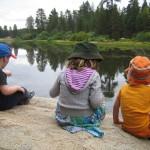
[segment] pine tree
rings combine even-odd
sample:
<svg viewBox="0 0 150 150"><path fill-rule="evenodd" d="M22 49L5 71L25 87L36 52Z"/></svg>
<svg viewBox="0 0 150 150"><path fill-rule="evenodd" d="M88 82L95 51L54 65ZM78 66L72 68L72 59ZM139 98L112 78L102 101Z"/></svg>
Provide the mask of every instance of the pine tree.
<svg viewBox="0 0 150 150"><path fill-rule="evenodd" d="M0 37L3 37L3 29L0 25Z"/></svg>
<svg viewBox="0 0 150 150"><path fill-rule="evenodd" d="M29 31L32 32L34 28L34 20L32 16L29 16L26 20L26 26Z"/></svg>
<svg viewBox="0 0 150 150"><path fill-rule="evenodd" d="M66 21L66 27L67 25L66 29L67 27L67 31L72 31L73 33L74 29L74 26L73 17L70 11L68 10L67 9L65 13Z"/></svg>
<svg viewBox="0 0 150 150"><path fill-rule="evenodd" d="M126 25L126 30L125 28L126 32L126 35L130 37L137 32L136 29L136 19L139 13L139 5L138 0L130 0L128 5L127 8L125 23Z"/></svg>
<svg viewBox="0 0 150 150"><path fill-rule="evenodd" d="M58 20L58 26L57 24L58 31L66 31L67 29L66 25L67 27L66 23L66 19L65 16L61 10L60 15L60 16Z"/></svg>
<svg viewBox="0 0 150 150"><path fill-rule="evenodd" d="M93 22L92 19L93 15L91 14L93 14L93 10L88 1L84 2L86 3L82 2L84 3L80 6L78 17L79 17L78 20L80 23L80 29L78 30L88 32L92 30L93 24L92 26Z"/></svg>
<svg viewBox="0 0 150 150"><path fill-rule="evenodd" d="M39 8L36 13L35 25L36 25L38 31L40 31L40 32L45 30L47 25L47 21L45 13L43 9L41 8Z"/></svg>
<svg viewBox="0 0 150 150"><path fill-rule="evenodd" d="M15 24L14 23L12 34L13 37L16 37L18 33L17 25Z"/></svg>
<svg viewBox="0 0 150 150"><path fill-rule="evenodd" d="M97 18L95 20L97 21L95 22L96 26L95 31L97 34L108 35L110 30L109 29L109 25L110 23L108 17L109 17L108 12L108 10L107 10L102 7L100 9L99 6L96 10L95 17Z"/></svg>
<svg viewBox="0 0 150 150"><path fill-rule="evenodd" d="M111 37L116 40L118 40L120 38L121 26L121 20L120 15L117 9L117 5L114 5L112 9L111 16Z"/></svg>
<svg viewBox="0 0 150 150"><path fill-rule="evenodd" d="M57 32L58 26L58 14L55 8L53 9L52 10L48 18L48 24L47 29L49 33L56 30Z"/></svg>
<svg viewBox="0 0 150 150"><path fill-rule="evenodd" d="M3 36L5 37L9 36L9 34L7 25L4 25L3 32Z"/></svg>

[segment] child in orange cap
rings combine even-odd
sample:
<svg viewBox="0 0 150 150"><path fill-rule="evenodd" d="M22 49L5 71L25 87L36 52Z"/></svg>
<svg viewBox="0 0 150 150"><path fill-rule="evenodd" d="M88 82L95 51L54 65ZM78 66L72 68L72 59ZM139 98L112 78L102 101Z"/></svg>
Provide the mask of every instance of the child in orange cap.
<svg viewBox="0 0 150 150"><path fill-rule="evenodd" d="M24 88L18 85L8 85L7 82L7 76L10 76L12 72L4 70L5 67L9 62L10 57L16 58L16 56L12 54L11 48L6 44L2 43L0 43L0 110L6 110L12 108L17 105L27 104L32 97L33 97L34 93L32 90L32 92L28 92L27 89Z"/></svg>
<svg viewBox="0 0 150 150"><path fill-rule="evenodd" d="M113 111L113 120L115 124L121 124L124 131L125 131L137 137L148 138L150 138L150 59L147 57L141 56L137 56L131 60L129 64L129 66L125 71L128 83L124 85L123 86L120 91L114 104ZM119 116L119 108L121 108L121 110L123 121L120 121Z"/></svg>

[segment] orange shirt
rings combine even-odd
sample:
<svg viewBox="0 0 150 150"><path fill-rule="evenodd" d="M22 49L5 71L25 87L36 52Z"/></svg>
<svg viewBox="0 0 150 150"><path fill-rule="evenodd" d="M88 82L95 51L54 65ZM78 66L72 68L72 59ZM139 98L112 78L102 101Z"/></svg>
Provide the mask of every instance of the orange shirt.
<svg viewBox="0 0 150 150"><path fill-rule="evenodd" d="M120 91L120 95L119 96L121 109L123 120L124 120L123 129L137 136L144 137L150 137L150 86L142 85L131 86L127 84L125 85L124 85Z"/></svg>

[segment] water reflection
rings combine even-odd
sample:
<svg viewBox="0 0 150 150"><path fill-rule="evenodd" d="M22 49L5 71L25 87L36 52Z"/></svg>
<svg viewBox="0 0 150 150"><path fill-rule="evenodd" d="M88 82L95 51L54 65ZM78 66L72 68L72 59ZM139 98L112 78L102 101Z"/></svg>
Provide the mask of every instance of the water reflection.
<svg viewBox="0 0 150 150"><path fill-rule="evenodd" d="M101 88L105 97L114 97L114 91L116 87L117 86L119 81L114 78L117 78L118 74L123 72L126 67L128 66L129 58L120 58L106 57L104 61L101 64L101 68L99 74L100 72L101 80L101 84L102 82Z"/></svg>
<svg viewBox="0 0 150 150"><path fill-rule="evenodd" d="M36 61L38 65L37 66L39 70L39 71L43 72L45 69L47 62L48 59L47 58L46 54L41 51L43 50L38 49L37 52L36 57Z"/></svg>
<svg viewBox="0 0 150 150"><path fill-rule="evenodd" d="M35 60L35 51L32 49L28 50L25 51L27 51L27 55L26 55L29 63L32 65L34 64Z"/></svg>
<svg viewBox="0 0 150 150"><path fill-rule="evenodd" d="M24 47L24 50L14 47L14 52L17 56L19 51L26 51L26 55L27 59L29 65L32 66L35 64L36 64L37 69L39 72L46 72L46 66L50 66L49 70L50 69L53 70L57 75L58 73L57 69L60 68L60 70L59 71L63 69L64 67L65 61L69 54L70 54L70 49L73 47L58 45L47 45L43 44L45 45L35 45L29 46ZM115 89L120 85L121 81L118 77L119 77L120 74L122 76L123 71L127 66L130 58L126 58L104 57L104 61L102 61L100 65L100 69L99 73L101 78L101 88L105 97L109 98L113 98L114 97L116 92ZM41 75L39 79L39 81L42 81L44 75ZM42 87L43 82L39 83L41 84L38 88ZM47 94L50 87L44 87L47 88ZM38 76L39 77L38 75L33 72L34 76ZM38 96L44 96L42 95L41 95L38 91ZM41 91L46 89L41 88L40 93ZM50 80L55 80L53 79L47 79ZM25 71L28 72L28 70Z"/></svg>
<svg viewBox="0 0 150 150"><path fill-rule="evenodd" d="M67 58L70 53L69 51L66 51L65 47L59 46L53 46L49 45L51 46L37 47L25 49L27 52L27 57L28 61L32 66L36 60L38 69L40 72L44 72L45 68L47 64L48 62L49 64L54 71L56 71L56 70L60 64L60 66L62 70L65 62L66 57ZM15 52L16 56L18 54ZM16 51L16 49L14 50Z"/></svg>

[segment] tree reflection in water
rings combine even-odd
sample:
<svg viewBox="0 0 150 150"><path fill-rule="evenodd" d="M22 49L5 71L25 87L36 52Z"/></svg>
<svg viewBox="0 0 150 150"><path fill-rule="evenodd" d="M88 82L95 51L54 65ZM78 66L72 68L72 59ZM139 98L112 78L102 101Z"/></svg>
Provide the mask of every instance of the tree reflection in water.
<svg viewBox="0 0 150 150"><path fill-rule="evenodd" d="M114 92L115 88L118 84L118 80L115 81L115 77L117 77L118 73L120 73L124 71L125 66L129 65L128 64L127 58L120 58L110 57L106 57L101 63L101 68L99 74L100 72L101 80L101 88L105 97L112 97L114 96Z"/></svg>
<svg viewBox="0 0 150 150"><path fill-rule="evenodd" d="M47 60L47 55L44 53L43 52L41 49L37 49L36 57L36 61L38 65L37 66L40 72L43 72L45 69L47 62L48 58Z"/></svg>
<svg viewBox="0 0 150 150"><path fill-rule="evenodd" d="M51 46L38 47L30 48L26 49L27 53L27 57L28 61L31 65L33 65L35 60L36 60L37 65L38 69L40 72L44 72L45 68L47 64L48 62L49 64L54 71L56 71L56 70L60 64L60 68L63 69L65 62L65 60L69 54L68 50L67 52L65 48L66 47L61 46L57 46L53 45L55 46L49 45Z"/></svg>
<svg viewBox="0 0 150 150"><path fill-rule="evenodd" d="M36 60L38 70L41 72L44 72L46 66L48 63L55 72L58 67L59 67L62 69L63 69L65 62L66 58L69 56L70 52L71 46L53 45L43 45L37 46L39 45L34 45L34 48L33 46L26 48L25 48L27 52L27 57L28 61L32 66ZM127 67L129 60L130 59L126 58L110 57L106 56L108 57L104 57L104 59L100 64L100 68L99 72L101 79L101 88L103 93L105 97L110 97L108 98L114 97L115 92L115 88L116 88L118 84L118 79L117 81L118 74L123 72L123 70ZM16 55L18 53L16 48L15 47L15 51Z"/></svg>
<svg viewBox="0 0 150 150"><path fill-rule="evenodd" d="M26 52L27 50L27 55L26 55L29 63L32 65L34 64L35 60L35 53L34 49L27 49Z"/></svg>
<svg viewBox="0 0 150 150"><path fill-rule="evenodd" d="M114 80L110 78L112 77L106 76L105 75L103 80L101 77L101 88L105 97L113 97L114 95L114 91L115 87L119 84L118 83L117 81L112 81Z"/></svg>

